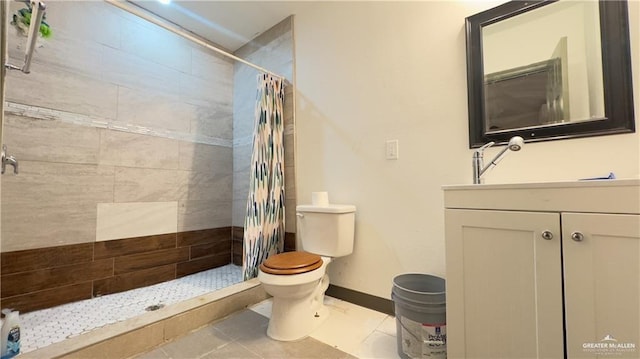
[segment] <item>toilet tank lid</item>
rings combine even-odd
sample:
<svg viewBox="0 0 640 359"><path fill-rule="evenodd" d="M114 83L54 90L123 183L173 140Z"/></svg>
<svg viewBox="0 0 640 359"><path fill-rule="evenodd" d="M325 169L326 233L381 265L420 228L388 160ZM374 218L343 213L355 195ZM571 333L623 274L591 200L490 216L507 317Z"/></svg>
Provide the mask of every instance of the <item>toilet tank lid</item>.
<svg viewBox="0 0 640 359"><path fill-rule="evenodd" d="M330 213L351 213L356 211L356 207L354 205L336 204L329 204L325 206L305 205L299 205L295 208L297 212L309 212Z"/></svg>

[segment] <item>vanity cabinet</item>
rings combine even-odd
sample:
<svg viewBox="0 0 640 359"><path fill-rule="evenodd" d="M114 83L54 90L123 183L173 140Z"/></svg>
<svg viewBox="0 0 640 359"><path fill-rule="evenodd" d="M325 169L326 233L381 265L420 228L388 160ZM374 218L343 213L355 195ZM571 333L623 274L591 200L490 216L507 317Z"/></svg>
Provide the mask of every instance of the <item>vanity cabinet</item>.
<svg viewBox="0 0 640 359"><path fill-rule="evenodd" d="M617 358L640 358L640 180L619 180L515 185L491 185L445 186L445 213L448 358L594 358L605 355L613 355Z"/></svg>

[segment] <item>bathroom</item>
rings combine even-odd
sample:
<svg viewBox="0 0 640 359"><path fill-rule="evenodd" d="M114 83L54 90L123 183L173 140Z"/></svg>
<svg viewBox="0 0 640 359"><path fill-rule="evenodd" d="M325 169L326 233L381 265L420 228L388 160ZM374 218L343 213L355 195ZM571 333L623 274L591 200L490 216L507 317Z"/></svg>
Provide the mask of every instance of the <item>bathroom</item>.
<svg viewBox="0 0 640 359"><path fill-rule="evenodd" d="M354 253L331 264L329 272L333 286L389 300L393 276L405 272L430 273L446 277L442 185L471 183L471 151L468 144L467 92L464 18L494 6L501 2L430 2L399 2L293 3L290 13L294 14L295 58L295 203L309 203L313 191L328 191L332 202L354 204L358 207ZM511 155L486 177L486 183L511 183L561 181L600 176L614 172L618 178L637 178L640 171L640 135L635 133L530 143L520 152ZM631 49L634 94L640 93L640 79L637 66L640 62L640 5L629 1ZM399 140L398 160L385 159L386 140ZM640 114L640 102L635 95L634 112ZM500 148L486 150L490 158Z"/></svg>

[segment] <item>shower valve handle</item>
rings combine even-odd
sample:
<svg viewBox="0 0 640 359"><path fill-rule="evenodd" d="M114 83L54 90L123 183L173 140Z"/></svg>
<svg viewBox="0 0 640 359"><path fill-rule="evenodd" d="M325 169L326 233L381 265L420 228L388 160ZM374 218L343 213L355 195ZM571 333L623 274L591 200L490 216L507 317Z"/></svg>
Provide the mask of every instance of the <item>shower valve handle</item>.
<svg viewBox="0 0 640 359"><path fill-rule="evenodd" d="M1 161L1 169L0 173L3 174L5 173L6 167L7 164L13 166L14 170L14 174L18 174L18 163L17 159L13 156L6 156L6 152L7 148L5 144L2 147L1 155L0 153L1 158L0 163Z"/></svg>

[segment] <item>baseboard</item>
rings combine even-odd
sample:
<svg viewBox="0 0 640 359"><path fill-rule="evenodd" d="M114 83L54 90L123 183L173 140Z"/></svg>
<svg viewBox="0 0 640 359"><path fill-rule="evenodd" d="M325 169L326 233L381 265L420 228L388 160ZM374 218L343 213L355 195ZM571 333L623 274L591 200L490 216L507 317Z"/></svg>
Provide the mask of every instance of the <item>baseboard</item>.
<svg viewBox="0 0 640 359"><path fill-rule="evenodd" d="M364 307L380 312L391 315L394 315L394 305L392 300L383 298L364 293L330 284L326 292L326 295L352 303Z"/></svg>

